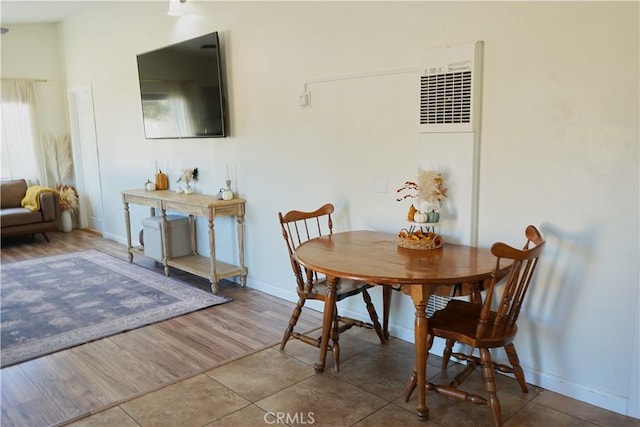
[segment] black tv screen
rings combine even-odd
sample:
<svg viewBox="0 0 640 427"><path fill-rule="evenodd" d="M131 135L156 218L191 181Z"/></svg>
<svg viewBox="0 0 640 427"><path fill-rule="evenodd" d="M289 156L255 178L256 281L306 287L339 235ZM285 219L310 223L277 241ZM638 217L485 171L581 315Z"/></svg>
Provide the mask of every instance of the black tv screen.
<svg viewBox="0 0 640 427"><path fill-rule="evenodd" d="M137 55L138 70L145 135L147 139L172 138L206 138L226 136L224 95L221 57L218 32L209 34L149 52Z"/></svg>

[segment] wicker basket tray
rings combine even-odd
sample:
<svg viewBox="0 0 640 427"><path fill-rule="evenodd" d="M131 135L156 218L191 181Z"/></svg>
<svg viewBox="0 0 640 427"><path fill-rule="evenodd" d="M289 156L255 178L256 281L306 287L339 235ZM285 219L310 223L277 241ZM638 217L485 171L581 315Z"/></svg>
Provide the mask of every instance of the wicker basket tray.
<svg viewBox="0 0 640 427"><path fill-rule="evenodd" d="M444 243L441 237L438 239L427 239L417 240L407 239L402 237L398 237L398 246L409 249L422 250L427 250L438 249L442 247ZM440 244L436 244L437 241Z"/></svg>

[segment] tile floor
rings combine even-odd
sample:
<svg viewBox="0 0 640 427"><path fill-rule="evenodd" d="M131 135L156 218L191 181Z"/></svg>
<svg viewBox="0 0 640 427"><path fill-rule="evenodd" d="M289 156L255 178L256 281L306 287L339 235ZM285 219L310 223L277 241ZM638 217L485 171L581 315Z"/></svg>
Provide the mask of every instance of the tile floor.
<svg viewBox="0 0 640 427"><path fill-rule="evenodd" d="M275 346L126 402L73 423L73 427L204 426L265 426L282 425L349 426L492 426L492 419L487 407L448 399L440 395L428 393L427 404L430 410L429 422L421 422L415 417L416 392L408 403L404 403L403 390L413 363L413 344L393 338L387 345L380 345L373 331L355 329L341 336L341 370L335 374L330 354L327 360L327 370L322 374L314 374L313 363L317 361L318 349L296 341L289 341L283 353ZM627 426L640 427L640 420L629 418L532 386L528 394L522 394L515 380L499 375L498 384L504 426ZM461 365L451 365L447 371L440 371L438 356L429 357L429 377L443 377L454 375ZM483 390L479 372L465 382L465 387L479 391Z"/></svg>

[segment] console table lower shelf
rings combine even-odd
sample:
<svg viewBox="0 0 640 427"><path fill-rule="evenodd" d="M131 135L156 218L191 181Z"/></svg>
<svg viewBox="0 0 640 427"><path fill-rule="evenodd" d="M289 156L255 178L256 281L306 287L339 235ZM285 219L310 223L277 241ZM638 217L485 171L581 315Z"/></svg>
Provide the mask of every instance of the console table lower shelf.
<svg viewBox="0 0 640 427"><path fill-rule="evenodd" d="M167 265L197 276L209 279L212 283L216 283L225 278L229 277L246 275L246 271L242 268L238 266L217 260L215 260L215 270L211 267L211 258L198 255L188 255L181 257L167 259ZM211 274L213 270L216 274Z"/></svg>

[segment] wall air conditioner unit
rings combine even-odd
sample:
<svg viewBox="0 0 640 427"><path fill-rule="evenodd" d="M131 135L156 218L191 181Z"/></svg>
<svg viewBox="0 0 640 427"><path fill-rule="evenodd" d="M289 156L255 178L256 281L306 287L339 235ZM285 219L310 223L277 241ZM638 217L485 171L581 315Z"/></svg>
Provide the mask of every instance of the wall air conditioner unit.
<svg viewBox="0 0 640 427"><path fill-rule="evenodd" d="M475 132L479 130L480 112L482 41L431 49L425 54L422 61L423 66L420 71L420 122L419 129L421 133L458 132Z"/></svg>

